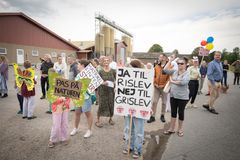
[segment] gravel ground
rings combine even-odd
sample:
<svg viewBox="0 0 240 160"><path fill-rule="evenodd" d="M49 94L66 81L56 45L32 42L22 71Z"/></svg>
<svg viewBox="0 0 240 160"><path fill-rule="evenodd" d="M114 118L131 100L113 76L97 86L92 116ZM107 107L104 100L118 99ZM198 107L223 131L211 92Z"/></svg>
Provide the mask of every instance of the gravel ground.
<svg viewBox="0 0 240 160"><path fill-rule="evenodd" d="M108 119L103 118L104 126L103 128L98 128L93 125L93 137L86 139L82 138L87 128L85 115L82 115L80 125L80 132L76 135L72 137L69 137L70 143L66 146L59 144L54 148L48 148L48 144L52 122L51 115L45 113L48 106L47 100L40 100L41 92L39 79L36 88L36 107L34 112L37 117L36 119L30 120L22 119L21 116L16 114L19 108L15 90L13 88L14 77L11 68L10 71L10 80L8 81L9 95L7 98L0 98L0 154L0 160L26 160L30 159L39 160L43 160L47 159L52 160L60 160L64 159L73 160L77 159L94 160L113 160L132 159L131 156L122 155L123 141L123 127L124 121L123 117L118 116L114 116L114 121L117 123L113 126L108 124ZM161 156L165 148L168 136L163 136L163 132L164 124L160 122L159 117L157 117L157 121L155 123L145 124L145 138L146 142L143 148L143 156L138 159L153 159L153 157L161 159ZM69 112L69 134L73 126L74 112ZM98 106L93 105L92 112L94 115L94 123L96 120L96 114ZM167 119L169 122L169 113L167 113Z"/></svg>

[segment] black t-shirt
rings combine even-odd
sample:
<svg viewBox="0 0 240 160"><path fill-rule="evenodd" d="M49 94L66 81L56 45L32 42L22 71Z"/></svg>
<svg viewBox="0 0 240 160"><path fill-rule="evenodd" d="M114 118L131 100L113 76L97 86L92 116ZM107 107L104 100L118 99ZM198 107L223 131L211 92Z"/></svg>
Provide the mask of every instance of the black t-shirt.
<svg viewBox="0 0 240 160"><path fill-rule="evenodd" d="M40 70L42 71L42 74L48 74L49 67L50 68L52 68L54 64L52 62L48 62L44 61L41 66Z"/></svg>
<svg viewBox="0 0 240 160"><path fill-rule="evenodd" d="M223 64L223 73L227 73L227 70L229 70L229 65L227 64L228 65Z"/></svg>

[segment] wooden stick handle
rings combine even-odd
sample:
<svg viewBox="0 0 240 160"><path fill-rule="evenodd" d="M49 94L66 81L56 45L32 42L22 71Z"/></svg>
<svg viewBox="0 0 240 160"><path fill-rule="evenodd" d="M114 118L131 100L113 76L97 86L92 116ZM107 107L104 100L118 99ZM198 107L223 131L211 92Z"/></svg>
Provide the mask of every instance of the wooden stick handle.
<svg viewBox="0 0 240 160"><path fill-rule="evenodd" d="M132 115L130 115L130 126L129 131L128 144L128 156L130 154L130 150L131 138L132 124Z"/></svg>

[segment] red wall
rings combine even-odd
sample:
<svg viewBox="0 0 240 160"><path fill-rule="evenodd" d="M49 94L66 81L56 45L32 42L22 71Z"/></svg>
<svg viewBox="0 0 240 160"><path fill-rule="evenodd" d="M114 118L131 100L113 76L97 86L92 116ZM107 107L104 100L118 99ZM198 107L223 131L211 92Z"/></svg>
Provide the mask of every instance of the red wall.
<svg viewBox="0 0 240 160"><path fill-rule="evenodd" d="M10 43L17 44L35 46L39 47L50 48L68 50L72 50L76 51L78 50L74 48L69 45L68 45L59 39L42 29L33 23L24 18L20 16L0 16L0 42Z"/></svg>

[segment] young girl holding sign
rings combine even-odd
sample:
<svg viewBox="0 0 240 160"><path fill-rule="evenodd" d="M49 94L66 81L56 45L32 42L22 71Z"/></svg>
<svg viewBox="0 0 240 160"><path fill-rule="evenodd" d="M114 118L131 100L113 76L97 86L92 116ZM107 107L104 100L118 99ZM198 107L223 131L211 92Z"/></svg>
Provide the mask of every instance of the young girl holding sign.
<svg viewBox="0 0 240 160"><path fill-rule="evenodd" d="M57 100L51 103L52 117L53 123L51 131L50 139L49 144L48 143L49 148L53 148L55 145L59 140L65 145L69 144L68 143L67 137L68 121L68 117L70 101L70 98L60 97ZM51 77L51 72L55 72L56 71L52 68L50 69L49 70L49 74Z"/></svg>
<svg viewBox="0 0 240 160"><path fill-rule="evenodd" d="M124 130L124 140L125 138L123 153L126 154L128 153L128 146L130 137L129 136L129 132L131 129L131 138L130 151L133 151L133 158L135 159L142 155L142 147L144 139L144 119L133 117L132 118L132 126L130 130L130 120L131 120L130 116L125 116L124 119L125 119ZM144 68L144 66L140 60L136 59L130 62L130 66L134 68Z"/></svg>
<svg viewBox="0 0 240 160"><path fill-rule="evenodd" d="M67 138L68 120L68 116L70 100L69 98L61 97L56 100L56 101L52 103L52 117L53 123L51 132L50 139L48 146L51 148L53 148L58 140L60 140L62 144L67 145L68 143Z"/></svg>
<svg viewBox="0 0 240 160"><path fill-rule="evenodd" d="M74 128L70 134L72 136L73 136L78 133L78 128L80 121L81 113L85 113L86 117L87 117L88 129L84 136L84 138L89 138L92 134L92 129L91 131L93 121L93 117L91 112L91 108L92 104L91 95L88 93L87 93L83 96L85 97L85 101L83 105L84 106L76 106L75 109L75 115ZM88 60L87 60L82 59L79 61L78 68L80 72L90 63ZM80 73L76 76L75 80L79 80L83 78Z"/></svg>

